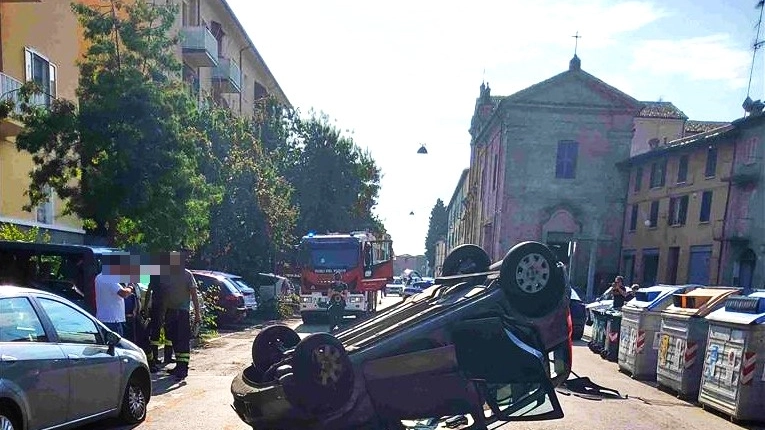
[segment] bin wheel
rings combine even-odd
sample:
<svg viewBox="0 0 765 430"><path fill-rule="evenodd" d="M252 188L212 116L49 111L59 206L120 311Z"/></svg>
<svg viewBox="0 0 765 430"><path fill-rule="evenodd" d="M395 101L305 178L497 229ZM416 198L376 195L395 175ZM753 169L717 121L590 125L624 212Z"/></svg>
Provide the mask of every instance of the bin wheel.
<svg viewBox="0 0 765 430"><path fill-rule="evenodd" d="M510 301L518 311L527 316L533 318L545 316L556 309L561 299L565 296L566 286L565 277L561 269L557 264L557 259L551 250L543 244L538 242L527 241L516 245L508 251L503 260L500 272L500 285Z"/></svg>
<svg viewBox="0 0 765 430"><path fill-rule="evenodd" d="M484 249L474 244L463 244L452 249L445 259L442 265L442 276L452 276L462 274L466 274L488 272L491 264L491 259ZM475 277L470 280L476 284L481 284L486 280L487 275Z"/></svg>
<svg viewBox="0 0 765 430"><path fill-rule="evenodd" d="M268 370L271 366L281 360L285 350L295 347L300 341L300 336L292 328L281 325L275 325L266 328L258 333L255 338L252 345L252 355L253 365L258 369L264 372Z"/></svg>
<svg viewBox="0 0 765 430"><path fill-rule="evenodd" d="M311 413L317 414L329 411L335 411L346 403L350 398L353 392L354 382L354 372L352 364L342 343L335 337L327 333L316 333L308 336L299 342L295 349L293 365L296 384L301 388L287 398L291 403Z"/></svg>

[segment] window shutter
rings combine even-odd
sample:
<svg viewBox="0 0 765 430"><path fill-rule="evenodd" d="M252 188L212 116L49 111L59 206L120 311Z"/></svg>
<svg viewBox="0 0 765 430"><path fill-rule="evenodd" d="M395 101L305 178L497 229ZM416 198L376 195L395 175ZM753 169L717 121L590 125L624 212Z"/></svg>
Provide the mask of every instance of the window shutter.
<svg viewBox="0 0 765 430"><path fill-rule="evenodd" d="M32 63L32 57L33 55L31 51L27 49L25 49L25 81L29 82L33 80Z"/></svg>

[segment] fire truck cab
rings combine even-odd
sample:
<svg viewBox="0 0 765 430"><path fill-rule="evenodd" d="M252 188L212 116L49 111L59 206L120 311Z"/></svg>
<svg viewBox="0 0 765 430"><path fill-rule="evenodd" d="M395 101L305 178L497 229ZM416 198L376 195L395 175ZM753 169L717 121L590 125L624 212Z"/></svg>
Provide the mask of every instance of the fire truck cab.
<svg viewBox="0 0 765 430"><path fill-rule="evenodd" d="M393 279L393 260L392 241L387 238L379 240L369 231L354 231L349 233L334 233L318 235L311 232L301 239L299 247L299 261L301 269L300 288L300 312L304 323L310 323L326 316L329 300L328 294L334 279L334 273L339 272L342 280L349 286L350 293L346 304L345 315L365 316L375 312L382 289Z"/></svg>

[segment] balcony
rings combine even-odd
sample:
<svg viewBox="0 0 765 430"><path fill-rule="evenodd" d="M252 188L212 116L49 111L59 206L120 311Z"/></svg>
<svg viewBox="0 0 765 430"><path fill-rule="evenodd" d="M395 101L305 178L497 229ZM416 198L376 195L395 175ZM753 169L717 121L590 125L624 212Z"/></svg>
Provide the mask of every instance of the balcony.
<svg viewBox="0 0 765 430"><path fill-rule="evenodd" d="M222 93L239 93L241 88L241 73L239 65L233 60L226 58L219 58L217 67L214 70L213 77L213 81L217 86L218 91Z"/></svg>
<svg viewBox="0 0 765 430"><path fill-rule="evenodd" d="M15 137L23 130L23 123L16 118L20 115L19 100L19 89L23 86L21 82L1 72L0 73L0 101L4 105L7 100L13 103L13 109L9 112L5 118L0 119L0 138L3 139Z"/></svg>
<svg viewBox="0 0 765 430"><path fill-rule="evenodd" d="M736 242L749 242L751 234L750 226L752 222L751 218L733 218L733 217L726 220L716 220L713 225L713 238L715 241Z"/></svg>
<svg viewBox="0 0 765 430"><path fill-rule="evenodd" d="M731 183L738 185L744 185L756 183L760 178L762 166L761 160L757 159L752 159L745 163L737 164L734 168L730 176Z"/></svg>
<svg viewBox="0 0 765 430"><path fill-rule="evenodd" d="M216 67L218 64L218 42L207 27L203 26L184 26L181 31L181 41L183 60L185 63L194 68L209 67Z"/></svg>

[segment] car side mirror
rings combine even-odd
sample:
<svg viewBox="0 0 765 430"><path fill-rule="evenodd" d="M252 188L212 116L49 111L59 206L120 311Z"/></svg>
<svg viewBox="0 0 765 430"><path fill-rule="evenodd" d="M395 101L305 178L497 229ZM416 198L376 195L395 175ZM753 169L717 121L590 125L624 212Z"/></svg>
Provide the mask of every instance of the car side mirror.
<svg viewBox="0 0 765 430"><path fill-rule="evenodd" d="M105 333L105 340L107 345L111 347L115 346L119 343L121 339L120 335L110 330L106 330Z"/></svg>

